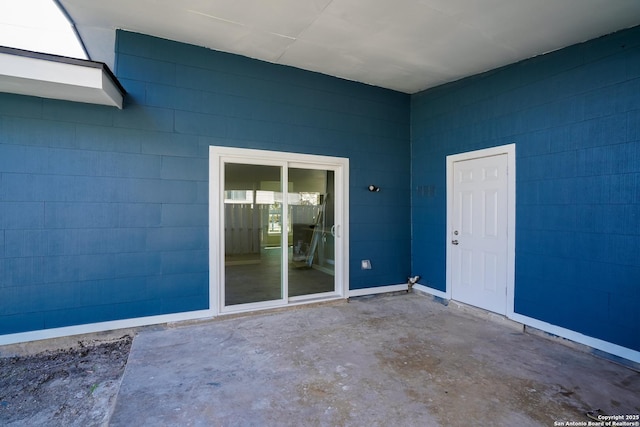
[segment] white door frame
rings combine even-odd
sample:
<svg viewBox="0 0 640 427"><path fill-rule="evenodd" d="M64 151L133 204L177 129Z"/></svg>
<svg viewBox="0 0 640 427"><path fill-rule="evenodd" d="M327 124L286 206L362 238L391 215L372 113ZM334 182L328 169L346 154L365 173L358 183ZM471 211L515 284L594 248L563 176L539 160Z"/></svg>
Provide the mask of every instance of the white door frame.
<svg viewBox="0 0 640 427"><path fill-rule="evenodd" d="M451 299L452 295L451 237L453 233L453 214L454 200L453 196L454 180L454 163L461 161L503 154L507 155L507 227L507 300L506 314L507 318L513 318L514 312L515 277L515 189L516 185L515 150L515 143L506 145L446 156L447 214L446 239L446 286L445 299Z"/></svg>
<svg viewBox="0 0 640 427"><path fill-rule="evenodd" d="M286 298L272 302L244 304L233 307L224 307L220 289L224 281L224 204L222 200L224 181L224 162L235 161L239 163L265 164L291 167L326 168L335 171L335 208L336 228L335 253L336 263L335 268L336 292L320 300L341 299L348 297L349 276L349 158L344 158L229 147L209 146L209 290L210 294L209 305L213 315L243 312L273 307L278 307L317 302L319 298ZM287 185L283 189L287 194ZM286 222L286 211L284 217Z"/></svg>

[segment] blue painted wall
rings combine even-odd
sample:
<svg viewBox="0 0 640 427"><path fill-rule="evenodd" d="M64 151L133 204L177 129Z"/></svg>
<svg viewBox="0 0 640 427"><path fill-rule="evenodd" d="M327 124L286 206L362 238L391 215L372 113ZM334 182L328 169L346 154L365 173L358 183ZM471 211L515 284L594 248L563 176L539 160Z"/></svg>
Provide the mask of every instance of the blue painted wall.
<svg viewBox="0 0 640 427"><path fill-rule="evenodd" d="M635 28L410 96L378 88L133 33L118 32L115 74L129 93L124 110L0 93L0 334L207 308L208 296L208 145L220 145L348 157L351 163L351 234L350 249L351 289L402 283L410 272L423 275L422 283L445 291L446 206L445 155L515 142L517 146L516 312L640 351L640 90L640 29ZM371 259L374 270L360 271L360 259ZM383 191L370 194L365 187L373 182Z"/></svg>
<svg viewBox="0 0 640 427"><path fill-rule="evenodd" d="M208 145L216 145L348 157L351 165L351 247L351 289L405 282L410 269L409 95L317 74L119 30L117 37L115 74L128 92L124 110L0 93L0 334L202 309L208 307ZM362 258L371 259L373 270L359 270ZM384 190L373 195L365 189L372 182Z"/></svg>
<svg viewBox="0 0 640 427"><path fill-rule="evenodd" d="M640 350L640 181L640 27L631 29L414 95L411 102L412 170L413 272L423 275L422 284L445 291L446 208L445 157L452 154L516 142L516 243L515 312L636 350Z"/></svg>

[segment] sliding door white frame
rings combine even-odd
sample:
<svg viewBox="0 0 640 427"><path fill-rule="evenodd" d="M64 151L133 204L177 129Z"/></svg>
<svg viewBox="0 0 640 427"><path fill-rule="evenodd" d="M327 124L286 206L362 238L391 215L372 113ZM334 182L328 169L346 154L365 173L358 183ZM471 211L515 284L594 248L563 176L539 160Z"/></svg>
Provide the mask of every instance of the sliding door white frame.
<svg viewBox="0 0 640 427"><path fill-rule="evenodd" d="M209 229L210 307L213 311L213 315L243 312L335 299L347 298L349 282L349 214L348 210L349 190L349 160L344 158L227 147L209 146ZM282 183L288 183L288 168L323 169L333 171L335 175L335 276L336 286L333 292L287 298L288 293L286 273L283 279L283 299L262 302L225 306L224 291L225 272L224 221L224 163L236 163L278 166L282 167ZM283 223L287 224L288 209L283 209ZM285 201L288 196L288 185L282 185ZM287 251L283 250L282 265L286 267Z"/></svg>

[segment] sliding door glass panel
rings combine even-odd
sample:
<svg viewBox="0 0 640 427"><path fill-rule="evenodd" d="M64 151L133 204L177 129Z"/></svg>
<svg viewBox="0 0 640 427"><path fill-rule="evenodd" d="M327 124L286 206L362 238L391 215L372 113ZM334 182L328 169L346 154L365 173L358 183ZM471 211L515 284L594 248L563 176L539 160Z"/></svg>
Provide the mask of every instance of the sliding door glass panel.
<svg viewBox="0 0 640 427"><path fill-rule="evenodd" d="M287 240L282 238L284 232L282 222L283 196L281 180L282 167L276 166L225 163L224 174L224 232L225 262L224 295L225 306L283 299L282 272L282 260L283 248L287 248Z"/></svg>
<svg viewBox="0 0 640 427"><path fill-rule="evenodd" d="M289 219L288 274L288 296L291 297L335 291L335 203L335 188L334 172L329 170L293 168L288 168L289 183L288 204Z"/></svg>

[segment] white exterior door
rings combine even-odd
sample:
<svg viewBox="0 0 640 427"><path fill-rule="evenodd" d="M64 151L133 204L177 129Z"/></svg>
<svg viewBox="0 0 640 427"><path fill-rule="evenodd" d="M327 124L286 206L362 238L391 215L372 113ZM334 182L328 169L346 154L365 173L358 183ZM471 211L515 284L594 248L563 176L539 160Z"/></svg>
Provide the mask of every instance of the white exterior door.
<svg viewBox="0 0 640 427"><path fill-rule="evenodd" d="M453 206L450 218L451 224L449 239L451 290L452 299L500 314L507 315L508 251L508 154L498 154L489 156L453 162L453 187L452 192Z"/></svg>

